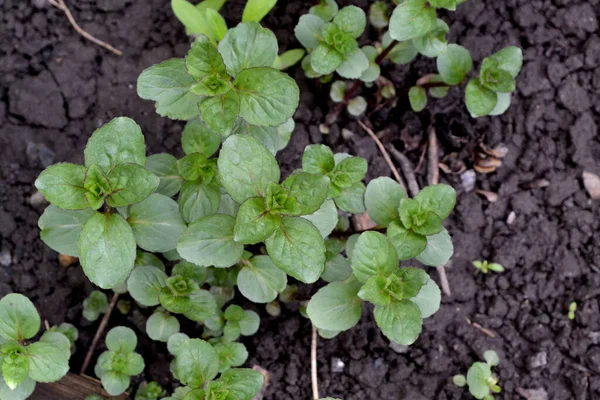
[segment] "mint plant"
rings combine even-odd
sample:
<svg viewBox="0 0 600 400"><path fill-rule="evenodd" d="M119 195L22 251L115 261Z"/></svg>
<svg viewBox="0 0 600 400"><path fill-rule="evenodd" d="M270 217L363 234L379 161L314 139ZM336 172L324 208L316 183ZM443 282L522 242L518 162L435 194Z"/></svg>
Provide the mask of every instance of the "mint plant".
<svg viewBox="0 0 600 400"><path fill-rule="evenodd" d="M260 323L260 318L258 314L249 310L243 310L239 305L231 305L223 312L218 312L205 322L206 327L215 332L222 332L223 338L227 341L232 342L238 339L240 335L249 336L255 334L259 327Z"/></svg>
<svg viewBox="0 0 600 400"><path fill-rule="evenodd" d="M141 374L144 369L145 365L143 358L135 351L137 344L137 337L134 332L129 328L120 326L112 329L108 332L105 342L108 350L101 354L95 367L95 374L100 379L105 390L112 396L116 396L125 392L130 385L131 377Z"/></svg>
<svg viewBox="0 0 600 400"><path fill-rule="evenodd" d="M63 334L69 340L71 353L72 354L75 352L76 348L75 344L79 337L79 332L75 326L71 324L67 323L61 323L60 325L51 327L48 332L55 332Z"/></svg>
<svg viewBox="0 0 600 400"><path fill-rule="evenodd" d="M504 272L504 268L501 264L495 263L490 263L486 260L482 261L478 260L476 260L472 262L472 264L475 268L485 274L486 274L490 271L499 273Z"/></svg>
<svg viewBox="0 0 600 400"><path fill-rule="evenodd" d="M108 300L106 294L97 290L93 290L90 294L83 302L83 314L84 318L91 322L95 321L99 318L100 314L104 314L108 311L109 305Z"/></svg>
<svg viewBox="0 0 600 400"><path fill-rule="evenodd" d="M574 320L576 315L577 306L577 302L574 301L570 303L568 309L568 319L570 320Z"/></svg>
<svg viewBox="0 0 600 400"><path fill-rule="evenodd" d="M0 399L23 400L29 397L33 392L37 382L54 382L60 380L69 371L69 359L71 355L71 343L67 337L58 331L48 331L43 334L38 341L31 341L39 332L41 325L40 317L33 303L26 297L20 294L9 294L0 299L0 355L1 372L0 377Z"/></svg>
<svg viewBox="0 0 600 400"><path fill-rule="evenodd" d="M170 314L170 313L159 307L148 319L146 322L146 332L151 339L157 341L167 342L172 335L179 332L180 328L180 324L176 317Z"/></svg>
<svg viewBox="0 0 600 400"><path fill-rule="evenodd" d="M466 378L462 375L457 375L452 378L453 382L456 386L461 387L468 386L469 391L472 396L477 399L490 400L494 399L493 393L501 393L501 388L498 384L499 379L492 373L491 368L499 365L500 360L497 353L491 349L483 353L485 362L486 363L478 362L473 363L469 369Z"/></svg>
<svg viewBox="0 0 600 400"><path fill-rule="evenodd" d="M162 398L166 393L164 389L156 382L143 382L139 387L137 391L135 396L135 400L158 400Z"/></svg>

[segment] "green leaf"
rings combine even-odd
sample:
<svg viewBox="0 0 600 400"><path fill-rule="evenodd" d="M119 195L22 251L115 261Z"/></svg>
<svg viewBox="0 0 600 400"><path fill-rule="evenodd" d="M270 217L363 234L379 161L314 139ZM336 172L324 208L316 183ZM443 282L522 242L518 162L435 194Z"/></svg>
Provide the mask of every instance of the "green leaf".
<svg viewBox="0 0 600 400"><path fill-rule="evenodd" d="M273 68L258 67L243 70L235 79L234 85L238 92L240 100L240 116L250 124L261 126L277 126L282 124L292 117L298 106L299 100L299 89L294 80L287 75Z"/></svg>
<svg viewBox="0 0 600 400"><path fill-rule="evenodd" d="M357 295L362 299L370 302L378 306L386 306L390 304L391 300L391 296L386 290L387 281L385 277L381 276L371 276L360 290Z"/></svg>
<svg viewBox="0 0 600 400"><path fill-rule="evenodd" d="M446 86L440 86L438 87L431 87L429 90L429 95L430 95L435 98L445 98L447 95L449 91L450 87ZM442 78L439 74L435 74L431 76L430 81L432 83L444 83Z"/></svg>
<svg viewBox="0 0 600 400"><path fill-rule="evenodd" d="M165 153L160 153L147 157L146 165L146 169L151 172L159 178L159 184L155 192L168 197L173 197L180 191L182 183L182 179L177 170L177 159L172 155Z"/></svg>
<svg viewBox="0 0 600 400"><path fill-rule="evenodd" d="M428 186L422 189L415 198L420 205L422 209L436 214L442 219L446 219L456 204L456 191L451 186L442 184Z"/></svg>
<svg viewBox="0 0 600 400"><path fill-rule="evenodd" d="M379 177L369 182L366 189L365 196L365 205L368 213L372 220L378 224L384 226L388 225L399 216L398 211L398 207L402 199L406 198L406 194L400 185L395 181L387 177Z"/></svg>
<svg viewBox="0 0 600 400"><path fill-rule="evenodd" d="M369 83L373 82L380 76L381 70L380 66L375 61L378 54L378 50L373 46L365 46L360 49L365 55L369 61L368 68L363 72L359 79L365 82Z"/></svg>
<svg viewBox="0 0 600 400"><path fill-rule="evenodd" d="M279 70L284 70L293 66L300 62L307 52L303 49L290 49L279 55L271 67L275 68Z"/></svg>
<svg viewBox="0 0 600 400"><path fill-rule="evenodd" d="M219 399L221 398L235 400L249 400L258 394L264 383L264 377L260 372L249 369L236 368L225 371L217 381L209 383L207 387L207 399ZM224 395L228 397L218 397Z"/></svg>
<svg viewBox="0 0 600 400"><path fill-rule="evenodd" d="M27 346L27 353L29 361L29 377L38 382L54 382L59 380L66 375L69 369L68 357L62 349L46 342L40 341Z"/></svg>
<svg viewBox="0 0 600 400"><path fill-rule="evenodd" d="M127 375L132 376L138 375L142 373L144 369L145 365L143 358L138 354L134 352L126 354L126 359L124 367L122 371L124 373Z"/></svg>
<svg viewBox="0 0 600 400"><path fill-rule="evenodd" d="M481 71L480 76L480 80L483 85L495 92L508 93L513 92L516 88L516 84L514 79L509 72L503 70L499 68L488 68Z"/></svg>
<svg viewBox="0 0 600 400"><path fill-rule="evenodd" d="M220 214L215 214L201 218L190 224L181 236L177 248L179 254L186 260L198 265L205 266L214 266L218 268L226 268L231 266L240 260L243 252L243 244L233 240L233 233L235 222L234 218L228 215Z"/></svg>
<svg viewBox="0 0 600 400"><path fill-rule="evenodd" d="M47 331L41 336L40 341L50 344L59 349L63 352L67 360L71 357L71 353L72 341L74 344L75 340L71 341L66 335L58 331ZM71 326L77 336L78 332L74 326Z"/></svg>
<svg viewBox="0 0 600 400"><path fill-rule="evenodd" d="M224 142L218 160L218 167L221 181L230 196L238 203L242 203L250 197L263 197L266 192L266 188L269 183L275 183L279 181L280 173L278 165L273 155L253 138L243 135L233 135Z"/></svg>
<svg viewBox="0 0 600 400"><path fill-rule="evenodd" d="M342 31L350 35L354 38L358 38L363 33L366 26L366 16L363 10L355 6L347 6L341 9L333 19L333 23L337 25L340 29Z"/></svg>
<svg viewBox="0 0 600 400"><path fill-rule="evenodd" d="M88 141L84 152L85 160L85 164L88 168L93 164L98 165L106 173L110 173L116 166L127 164L138 164L143 167L146 162L146 154L144 137L139 126L132 119L125 117L118 117L105 124L94 132Z"/></svg>
<svg viewBox="0 0 600 400"><path fill-rule="evenodd" d="M85 167L78 165L67 163L59 163L49 167L42 172L35 182L35 187L44 195L45 199L55 206L63 209L72 210L86 209L90 206L86 196L87 191L84 186L84 181L86 173Z"/></svg>
<svg viewBox="0 0 600 400"><path fill-rule="evenodd" d="M108 180L108 179L98 165L92 163L87 170L84 182L84 188L87 190L86 197L91 207L95 210L99 209L104 204L104 199L111 191L111 185Z"/></svg>
<svg viewBox="0 0 600 400"><path fill-rule="evenodd" d="M473 117L481 117L490 114L496 107L498 99L495 92L483 86L478 78L475 78L470 80L465 90L465 97L467 108L470 113Z"/></svg>
<svg viewBox="0 0 600 400"><path fill-rule="evenodd" d="M188 223L192 223L203 217L214 214L218 211L221 201L221 194L218 186L214 184L206 184L199 180L197 181L188 181L184 183L178 200L182 218Z"/></svg>
<svg viewBox="0 0 600 400"><path fill-rule="evenodd" d="M176 357L179 353L182 345L188 340L190 339L189 336L184 333L175 333L169 337L167 343L167 347L170 354Z"/></svg>
<svg viewBox="0 0 600 400"><path fill-rule="evenodd" d="M260 22L269 12L273 8L277 2L277 0L248 0L244 9L242 18L242 22Z"/></svg>
<svg viewBox="0 0 600 400"><path fill-rule="evenodd" d="M122 353L130 353L134 351L137 345L137 337L133 330L129 328L121 326L116 327L111 329L108 333L105 340L107 348L113 352Z"/></svg>
<svg viewBox="0 0 600 400"><path fill-rule="evenodd" d="M275 127L267 127L250 125L242 119L237 118L233 133L238 134L248 134L254 138L258 142L263 145L274 155L279 151L286 147L291 137L295 125L292 119L288 119L285 124Z"/></svg>
<svg viewBox="0 0 600 400"><path fill-rule="evenodd" d="M267 303L275 300L278 294L284 290L287 284L287 275L282 270L278 269L268 256L256 256L248 260L243 262L242 267L237 277L237 282L238 288L243 295L254 303Z"/></svg>
<svg viewBox="0 0 600 400"><path fill-rule="evenodd" d="M254 244L262 242L266 239L279 227L281 220L281 215L269 212L265 206L265 199L261 197L248 198L240 207L236 219L234 230L234 240L246 244Z"/></svg>
<svg viewBox="0 0 600 400"><path fill-rule="evenodd" d="M369 278L376 275L387 276L398 267L399 263L398 254L386 236L380 233L371 231L362 233L357 240L352 253L351 265L353 273L360 282L366 283Z"/></svg>
<svg viewBox="0 0 600 400"><path fill-rule="evenodd" d="M191 153L180 159L177 163L178 172L184 180L191 181L197 180L201 176L203 169L207 164L208 160L203 154L199 153Z"/></svg>
<svg viewBox="0 0 600 400"><path fill-rule="evenodd" d="M418 55L418 51L414 46L411 40L400 42L396 43L388 55L388 57L393 63L398 64L407 64L411 62ZM382 39L382 44L384 48L390 45L393 41L388 31L384 35Z"/></svg>
<svg viewBox="0 0 600 400"><path fill-rule="evenodd" d="M130 378L125 374L119 372L109 371L104 373L101 379L102 385L108 394L112 396L118 396L126 391L130 384Z"/></svg>
<svg viewBox="0 0 600 400"><path fill-rule="evenodd" d="M322 329L338 331L343 331L351 328L358 323L362 314L362 300L358 297L358 293L360 286L355 283L337 282L333 282L322 288L311 298L307 308L307 313L311 321L317 328Z"/></svg>
<svg viewBox="0 0 600 400"><path fill-rule="evenodd" d="M84 223L93 213L92 209L78 210L64 210L50 204L46 209L38 221L38 226L41 231L40 236L42 240L47 245L58 253L78 257L77 242L83 228Z"/></svg>
<svg viewBox="0 0 600 400"><path fill-rule="evenodd" d="M342 81L336 81L331 85L330 92L330 96L331 100L337 103L338 103L342 102L345 96L346 91L347 87L346 82ZM325 146L323 145L311 145L308 147L313 146Z"/></svg>
<svg viewBox="0 0 600 400"><path fill-rule="evenodd" d="M209 23L207 16L208 9L212 8L218 11L222 3L215 3L216 7L213 8L213 4L206 5L206 0L196 6L185 0L172 0L171 5L175 16L185 25L187 34L202 35L207 35L213 41L218 40L218 36L214 29L214 24Z"/></svg>
<svg viewBox="0 0 600 400"><path fill-rule="evenodd" d="M280 226L265 242L268 253L275 265L291 276L305 283L313 283L319 278L324 269L325 257L325 246L321 235L317 228L310 222L303 218L284 217Z"/></svg>
<svg viewBox="0 0 600 400"><path fill-rule="evenodd" d="M2 345L0 354L2 355L0 361L3 360L1 373L7 385L11 389L15 389L28 377L29 369L29 363L27 351L22 345L15 341L10 341Z"/></svg>
<svg viewBox="0 0 600 400"><path fill-rule="evenodd" d="M201 289L195 293L190 296L190 308L183 313L187 318L193 321L204 321L210 318L216 313L217 309L217 305L213 295L209 291Z"/></svg>
<svg viewBox="0 0 600 400"><path fill-rule="evenodd" d="M457 85L462 82L470 71L471 71L473 62L469 51L463 47L455 44L451 44L447 46L446 51L440 54L437 59L437 68L444 82L450 85Z"/></svg>
<svg viewBox="0 0 600 400"><path fill-rule="evenodd" d="M496 105L494 109L488 113L488 115L493 116L501 115L505 113L508 108L510 107L511 101L511 94L509 93L496 93L497 97L497 100Z"/></svg>
<svg viewBox="0 0 600 400"><path fill-rule="evenodd" d="M324 175L332 171L336 167L332 150L328 146L319 144L314 144L306 147L303 154L302 161L302 167L305 172Z"/></svg>
<svg viewBox="0 0 600 400"><path fill-rule="evenodd" d="M488 380L492 375L491 368L488 364L480 362L476 362L472 364L467 373L467 383L469 387L469 391L474 397L478 399L482 399L486 396L490 394L490 388L488 385Z"/></svg>
<svg viewBox="0 0 600 400"><path fill-rule="evenodd" d="M85 223L79 239L79 247L80 262L87 277L95 284L105 289L116 287L125 281L133 267L136 255L136 244L134 235L131 228L122 216L115 213L109 213L105 214L95 213Z"/></svg>
<svg viewBox="0 0 600 400"><path fill-rule="evenodd" d="M189 73L195 80L199 81L209 76L220 76L227 77L227 72L222 58L217 49L206 36L201 35L196 38L187 54L185 61L186 67Z"/></svg>
<svg viewBox="0 0 600 400"><path fill-rule="evenodd" d="M323 237L324 238L328 237L338 224L339 219L338 215L338 211L335 204L333 200L327 198L323 203L319 209L313 213L308 215L303 215L302 217L312 222L314 226L318 229Z"/></svg>
<svg viewBox="0 0 600 400"><path fill-rule="evenodd" d="M442 19L437 19L436 22L435 27L426 34L426 35L413 39L413 44L418 51L425 56L428 57L434 58L438 56L446 50L448 45L446 35L450 31L448 26Z"/></svg>
<svg viewBox="0 0 600 400"><path fill-rule="evenodd" d="M386 2L382 1L375 1L370 5L369 10L369 21L375 28L379 29L383 29L388 26L390 17L389 12L389 6Z"/></svg>
<svg viewBox="0 0 600 400"><path fill-rule="evenodd" d="M409 300L400 300L402 301L393 300L390 305L384 306L376 306L374 310L375 319L382 332L388 339L400 344L409 345L415 342L421 331L422 327L422 318L418 306Z"/></svg>
<svg viewBox="0 0 600 400"><path fill-rule="evenodd" d="M203 99L199 106L202 120L213 130L224 136L228 136L231 132L234 123L237 116L240 111L240 99L238 95L235 91L231 90L226 93L218 96L210 97Z"/></svg>
<svg viewBox="0 0 600 400"><path fill-rule="evenodd" d="M370 64L369 60L365 52L360 49L358 49L351 54L345 57L342 63L337 67L336 72L341 76L348 79L357 79L361 77L365 71L369 68Z"/></svg>
<svg viewBox="0 0 600 400"><path fill-rule="evenodd" d="M311 54L311 66L314 71L321 75L325 75L333 73L341 65L344 60L344 56L333 47L323 42L320 42Z"/></svg>
<svg viewBox="0 0 600 400"><path fill-rule="evenodd" d="M321 18L315 15L309 14L303 14L300 18L294 30L295 35L299 42L307 49L311 50L317 47L322 38L321 33L325 25L325 21Z"/></svg>
<svg viewBox="0 0 600 400"><path fill-rule="evenodd" d="M438 8L444 8L453 11L457 10L456 9L456 5L461 3L461 1L455 0L429 0L430 3L433 7Z"/></svg>
<svg viewBox="0 0 600 400"><path fill-rule="evenodd" d="M139 97L148 100L152 100L156 102L156 111L159 115L168 117L172 119L189 120L199 115L198 106L201 98L190 92L190 88L195 82L194 78L188 73L183 59L177 58L173 58L152 66L142 72L138 78L137 85L137 92ZM184 0L171 0L179 2L187 2Z"/></svg>
<svg viewBox="0 0 600 400"><path fill-rule="evenodd" d="M245 22L240 24L236 27L228 31L223 40L219 43L218 50L222 57L227 68L229 75L235 77L244 70L255 67L271 67L277 56L278 50L278 45L277 40L272 31L262 27L257 22Z"/></svg>
<svg viewBox="0 0 600 400"><path fill-rule="evenodd" d="M113 192L106 199L107 204L112 207L122 207L142 201L158 188L160 181L158 177L140 165L134 164L123 164L114 168L108 176Z"/></svg>
<svg viewBox="0 0 600 400"><path fill-rule="evenodd" d="M320 18L325 21L330 21L337 14L339 9L337 4L335 0L320 0L319 4L311 7L309 10L310 15L314 15Z"/></svg>
<svg viewBox="0 0 600 400"><path fill-rule="evenodd" d="M186 295L179 296L174 293L170 288L164 287L161 291L159 295L160 304L168 311L179 314L187 312L191 307L191 301L190 296Z"/></svg>
<svg viewBox="0 0 600 400"><path fill-rule="evenodd" d="M162 288L166 286L167 275L157 267L151 266L142 266L140 267L136 267L132 272L127 282L128 292L137 302L144 306L155 306L159 304L159 295Z"/></svg>
<svg viewBox="0 0 600 400"><path fill-rule="evenodd" d="M127 220L131 227L138 246L145 250L155 252L165 252L175 249L179 238L187 226L180 215L178 203L168 197L158 194L152 194L148 198L137 204L130 206L129 211L129 216Z"/></svg>
<svg viewBox="0 0 600 400"><path fill-rule="evenodd" d="M444 266L449 260L453 253L453 246L451 238L446 229L443 229L442 231L434 235L428 236L426 237L427 244L424 250L416 257L418 261L428 266Z"/></svg>
<svg viewBox="0 0 600 400"><path fill-rule="evenodd" d="M427 238L412 231L405 228L399 220L394 220L388 227L387 234L388 238L396 250L400 260L407 260L415 257L421 253L425 248L427 244Z"/></svg>
<svg viewBox="0 0 600 400"><path fill-rule="evenodd" d="M353 183L350 187L343 189L341 193L334 199L337 206L343 211L349 212L354 214L358 214L363 212L366 210L364 202L364 198L366 189L364 184L361 182Z"/></svg>
<svg viewBox="0 0 600 400"><path fill-rule="evenodd" d="M523 58L522 51L519 47L514 46L510 46L503 49L487 58L490 58L497 62L497 67L508 72L514 79L518 75L522 67L523 62Z"/></svg>
<svg viewBox="0 0 600 400"><path fill-rule="evenodd" d="M417 295L421 289L427 282L430 279L426 272L418 268L404 267L395 270L393 274L388 277L387 282L387 292L398 300L411 299Z"/></svg>
<svg viewBox="0 0 600 400"><path fill-rule="evenodd" d="M349 114L355 117L359 117L366 111L367 107L367 103L363 96L357 96L348 101L347 109Z"/></svg>
<svg viewBox="0 0 600 400"><path fill-rule="evenodd" d="M221 41L224 37L228 30L225 19L219 14L219 12L211 8L207 8L205 12L205 16L207 25L207 31L209 32L209 36L214 38L217 41Z"/></svg>
<svg viewBox="0 0 600 400"><path fill-rule="evenodd" d="M148 319L146 322L146 331L151 340L158 341L167 342L169 338L180 330L180 325L177 318L165 312L154 312Z"/></svg>
<svg viewBox="0 0 600 400"><path fill-rule="evenodd" d="M329 186L329 179L325 176L303 172L298 172L289 176L281 185L289 190L289 195L295 200L293 210L286 209L290 215L307 215L316 212L321 206L327 197Z"/></svg>
<svg viewBox="0 0 600 400"><path fill-rule="evenodd" d="M134 264L137 268L137 266L154 266L164 272L165 271L165 267L163 263L156 255L138 250L136 254L136 259Z"/></svg>
<svg viewBox="0 0 600 400"><path fill-rule="evenodd" d="M496 366L500 364L500 360L498 355L496 351L492 350L488 350L484 352L483 357L487 364L493 367Z"/></svg>
<svg viewBox="0 0 600 400"><path fill-rule="evenodd" d="M90 294L83 302L83 316L89 321L94 321L98 319L99 315L108 311L109 304L107 297L105 293L97 290L93 290Z"/></svg>
<svg viewBox="0 0 600 400"><path fill-rule="evenodd" d="M187 122L182 134L182 146L185 154L199 153L204 154L207 158L215 154L221 143L221 136L208 127L208 125L199 119L194 119Z"/></svg>
<svg viewBox="0 0 600 400"><path fill-rule="evenodd" d="M411 107L413 111L418 112L422 111L426 107L427 103L427 94L424 88L419 86L412 86L409 91L409 99Z"/></svg>
<svg viewBox="0 0 600 400"><path fill-rule="evenodd" d="M260 323L260 317L256 312L248 310L244 310L242 319L238 321L241 334L245 336L250 336L255 334L258 330Z"/></svg>
<svg viewBox="0 0 600 400"><path fill-rule="evenodd" d="M13 390L9 388L4 379L1 373L0 376L0 399L21 400L26 400L32 394L34 390L36 385L35 381L28 377L19 385Z"/></svg>
<svg viewBox="0 0 600 400"><path fill-rule="evenodd" d="M11 339L19 341L31 338L36 335L40 328L41 322L38 312L32 302L26 297L20 294L12 293L4 296L0 301L0 336L6 339Z"/></svg>
<svg viewBox="0 0 600 400"><path fill-rule="evenodd" d="M225 342L221 343L217 343L213 345L219 357L220 373L230 369L232 367L238 367L244 364L248 357L248 353L245 346L241 343L229 342Z"/></svg>
<svg viewBox="0 0 600 400"><path fill-rule="evenodd" d="M400 42L426 35L435 25L436 21L436 13L435 9L429 6L425 0L406 0L396 7L392 14L389 25L389 31L392 38Z"/></svg>
<svg viewBox="0 0 600 400"><path fill-rule="evenodd" d="M198 339L189 339L182 344L177 357L175 359L175 364L180 380L183 384L193 388L197 388L201 387L207 382L215 378L219 370L218 354L208 342Z"/></svg>

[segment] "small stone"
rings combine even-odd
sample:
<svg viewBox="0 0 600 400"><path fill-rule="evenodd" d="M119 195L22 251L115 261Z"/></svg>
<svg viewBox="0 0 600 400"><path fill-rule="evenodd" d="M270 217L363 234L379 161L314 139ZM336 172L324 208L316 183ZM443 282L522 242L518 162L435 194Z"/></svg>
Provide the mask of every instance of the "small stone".
<svg viewBox="0 0 600 400"><path fill-rule="evenodd" d="M319 130L323 135L329 134L330 130L330 128L325 124L320 124L319 126Z"/></svg>
<svg viewBox="0 0 600 400"><path fill-rule="evenodd" d="M518 394L522 396L527 400L548 400L548 395L544 388L526 389L522 388L518 388L517 390Z"/></svg>
<svg viewBox="0 0 600 400"><path fill-rule="evenodd" d="M513 211L511 211L508 216L507 221L506 221L508 225L512 225L515 222L516 218L516 213Z"/></svg>
<svg viewBox="0 0 600 400"><path fill-rule="evenodd" d="M9 251L7 250L3 250L0 254L0 265L7 267L11 265L12 263L12 257Z"/></svg>
<svg viewBox="0 0 600 400"><path fill-rule="evenodd" d="M274 301L267 304L266 305L266 310L268 314L274 317L278 317L281 313L281 307L279 302L278 301Z"/></svg>
<svg viewBox="0 0 600 400"><path fill-rule="evenodd" d="M461 181L461 183L466 192L470 192L474 190L476 182L476 174L474 170L467 170L460 175Z"/></svg>
<svg viewBox="0 0 600 400"><path fill-rule="evenodd" d="M331 372L334 373L339 373L343 372L345 367L345 363L340 359L334 356L331 360Z"/></svg>
<svg viewBox="0 0 600 400"><path fill-rule="evenodd" d="M595 331L588 333L588 336L594 345L600 343L600 332L596 331Z"/></svg>
<svg viewBox="0 0 600 400"><path fill-rule="evenodd" d="M395 352L399 354L403 354L408 352L409 347L406 345L399 344L395 342L391 341L390 342L390 348Z"/></svg>
<svg viewBox="0 0 600 400"><path fill-rule="evenodd" d="M345 128L343 128L341 133L344 140L349 140L353 138L354 134L353 132Z"/></svg>
<svg viewBox="0 0 600 400"><path fill-rule="evenodd" d="M545 366L547 363L547 353L544 351L536 354L530 358L529 362L530 368L537 368Z"/></svg>
<svg viewBox="0 0 600 400"><path fill-rule="evenodd" d="M583 179L584 185L587 191L591 198L595 200L600 199L600 177L588 171L583 171Z"/></svg>
<svg viewBox="0 0 600 400"><path fill-rule="evenodd" d="M561 103L570 111L575 114L579 114L582 113L590 108L591 104L588 92L583 88L579 84L575 79L568 79L566 83L559 89L559 98Z"/></svg>

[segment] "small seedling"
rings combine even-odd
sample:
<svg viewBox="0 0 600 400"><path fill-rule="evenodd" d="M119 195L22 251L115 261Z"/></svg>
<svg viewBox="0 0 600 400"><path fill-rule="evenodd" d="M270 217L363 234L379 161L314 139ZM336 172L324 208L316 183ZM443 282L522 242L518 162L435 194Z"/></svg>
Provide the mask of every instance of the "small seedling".
<svg viewBox="0 0 600 400"><path fill-rule="evenodd" d="M491 271L499 273L504 272L504 268L501 264L495 263L490 263L486 260L482 261L478 260L472 261L472 265L477 269L483 273L486 274L490 271Z"/></svg>
<svg viewBox="0 0 600 400"><path fill-rule="evenodd" d="M83 302L83 314L84 318L91 322L95 321L99 318L100 314L104 314L108 311L109 305L108 300L106 294L100 291L94 290L90 294Z"/></svg>
<svg viewBox="0 0 600 400"><path fill-rule="evenodd" d="M71 355L71 343L65 335L57 331L48 331L43 334L38 341L30 341L37 334L41 326L40 316L32 302L26 297L20 294L9 294L0 299L0 363L1 367L0 378L0 399L23 400L29 397L33 392L37 382L55 382L65 376L69 369L69 359Z"/></svg>
<svg viewBox="0 0 600 400"><path fill-rule="evenodd" d="M568 312L568 316L569 320L574 320L576 315L577 306L577 302L574 301L569 304Z"/></svg>
<svg viewBox="0 0 600 400"><path fill-rule="evenodd" d="M141 374L143 372L145 365L143 358L135 351L137 344L137 337L134 332L129 328L120 326L114 328L109 331L106 337L106 345L108 350L101 354L95 367L96 376L101 379L102 384L105 390L112 396L117 396L125 392L130 385L131 377Z"/></svg>
<svg viewBox="0 0 600 400"><path fill-rule="evenodd" d="M459 387L464 387L468 385L469 391L476 399L490 400L494 400L493 393L501 393L501 388L498 384L499 378L492 373L491 368L499 365L499 358L497 353L491 349L483 353L485 362L486 363L478 362L473 363L469 369L466 377L463 375L455 375L452 379L453 383Z"/></svg>
<svg viewBox="0 0 600 400"><path fill-rule="evenodd" d="M248 357L248 353L246 348L242 343L230 342L222 338L217 338L215 339L211 339L209 342L214 348L218 354L220 367L218 372L222 373L230 368L242 366L246 361Z"/></svg>
<svg viewBox="0 0 600 400"><path fill-rule="evenodd" d="M259 327L260 323L260 318L258 314L253 311L247 310L243 310L240 306L234 305L229 305L224 313L219 312L205 322L206 327L217 332L223 332L223 338L230 342L237 340L241 335L248 336L255 334Z"/></svg>
<svg viewBox="0 0 600 400"><path fill-rule="evenodd" d="M166 393L162 387L156 382L143 382L139 387L137 392L135 396L135 400L158 400L162 398Z"/></svg>

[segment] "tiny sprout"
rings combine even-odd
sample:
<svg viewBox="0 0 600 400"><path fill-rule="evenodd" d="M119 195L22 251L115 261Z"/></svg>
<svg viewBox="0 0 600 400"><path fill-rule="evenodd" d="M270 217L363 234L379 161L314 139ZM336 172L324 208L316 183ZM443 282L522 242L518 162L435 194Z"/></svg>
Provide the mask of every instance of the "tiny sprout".
<svg viewBox="0 0 600 400"><path fill-rule="evenodd" d="M157 400L165 395L164 389L156 382L143 382L140 386L135 396L135 400Z"/></svg>
<svg viewBox="0 0 600 400"><path fill-rule="evenodd" d="M270 315L274 317L278 317L281 313L281 307L279 302L275 301L271 302L266 304L266 312Z"/></svg>
<svg viewBox="0 0 600 400"><path fill-rule="evenodd" d="M474 398L485 400L494 400L493 393L501 393L501 388L498 384L499 378L492 373L491 368L498 365L500 361L497 353L492 350L487 350L483 356L486 362L487 363L477 362L473 363L469 369L466 377L463 375L456 375L451 379L456 386L461 387L468 385L469 391Z"/></svg>
<svg viewBox="0 0 600 400"><path fill-rule="evenodd" d="M298 290L298 289L297 285L291 285L286 286L286 287L279 295L279 300L284 303L288 303L294 300L295 300L296 294Z"/></svg>
<svg viewBox="0 0 600 400"><path fill-rule="evenodd" d="M467 385L467 381L465 376L461 374L453 376L452 381L456 386L461 387L461 388L466 386Z"/></svg>
<svg viewBox="0 0 600 400"><path fill-rule="evenodd" d="M94 290L90 294L83 302L83 314L84 318L91 322L95 321L99 318L100 314L106 313L109 307L108 300L106 294L100 291Z"/></svg>
<svg viewBox="0 0 600 400"><path fill-rule="evenodd" d="M569 320L574 320L576 315L577 305L578 304L574 301L570 303L568 310L568 316Z"/></svg>
<svg viewBox="0 0 600 400"><path fill-rule="evenodd" d="M363 96L358 96L351 99L348 103L347 108L349 113L353 116L358 117L363 114L366 110L367 106L367 103Z"/></svg>
<svg viewBox="0 0 600 400"><path fill-rule="evenodd" d="M499 273L504 272L504 268L501 264L495 263L490 263L486 260L482 261L476 260L472 262L473 266L483 273L486 274L490 271L496 272Z"/></svg>

